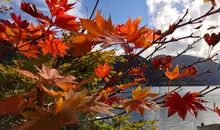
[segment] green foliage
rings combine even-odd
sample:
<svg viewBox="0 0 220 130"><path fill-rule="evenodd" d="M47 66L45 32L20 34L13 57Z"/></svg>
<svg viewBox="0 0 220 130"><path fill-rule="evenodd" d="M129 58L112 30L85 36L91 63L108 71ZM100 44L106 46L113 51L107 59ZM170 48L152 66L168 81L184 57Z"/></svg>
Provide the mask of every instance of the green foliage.
<svg viewBox="0 0 220 130"><path fill-rule="evenodd" d="M91 121L87 121L83 122L79 125L69 125L63 128L62 130L142 130L140 129L149 130L158 130L158 127L156 126L157 120L142 120L134 121L130 120L131 117L127 115L123 115L125 116L119 116L109 119L103 120Z"/></svg>
<svg viewBox="0 0 220 130"><path fill-rule="evenodd" d="M120 116L104 121L103 120L95 121L93 126L91 126L95 129L100 130L137 130L141 129L150 130L155 130L159 129L155 125L157 121L155 120L150 121L146 120L133 121L129 120L131 117L127 115L128 116Z"/></svg>
<svg viewBox="0 0 220 130"><path fill-rule="evenodd" d="M112 66L117 62L123 62L127 60L122 57L118 56L115 54L115 50L111 50L109 51L101 51L91 52L79 58L76 58L71 61L73 62L64 63L60 68L61 71L62 69L62 73L66 74L68 73L77 77L77 81L80 81L84 79L88 79L89 77L93 77L93 81L91 84L91 86L97 86L101 85L100 82L102 79L98 77L95 76L94 72L94 68L98 66L97 65L98 63L103 64L106 62L108 62L108 64ZM115 71L111 72L114 73L114 72ZM94 88L97 89L99 88Z"/></svg>
<svg viewBox="0 0 220 130"><path fill-rule="evenodd" d="M15 70L16 67L12 66L4 66L0 64L0 92L1 98L5 98L3 97L8 95L22 93L26 91L27 91L27 90L33 83L31 81L19 76L19 75Z"/></svg>

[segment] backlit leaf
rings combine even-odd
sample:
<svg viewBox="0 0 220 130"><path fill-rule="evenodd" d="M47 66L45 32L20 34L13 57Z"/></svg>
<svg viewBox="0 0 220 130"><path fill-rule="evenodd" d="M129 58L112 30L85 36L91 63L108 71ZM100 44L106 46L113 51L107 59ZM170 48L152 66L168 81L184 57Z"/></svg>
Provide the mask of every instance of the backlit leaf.
<svg viewBox="0 0 220 130"><path fill-rule="evenodd" d="M103 78L107 77L110 73L112 69L113 68L109 66L108 63L105 63L103 66L100 64L99 63L97 68L94 68L94 73L95 71L96 76Z"/></svg>

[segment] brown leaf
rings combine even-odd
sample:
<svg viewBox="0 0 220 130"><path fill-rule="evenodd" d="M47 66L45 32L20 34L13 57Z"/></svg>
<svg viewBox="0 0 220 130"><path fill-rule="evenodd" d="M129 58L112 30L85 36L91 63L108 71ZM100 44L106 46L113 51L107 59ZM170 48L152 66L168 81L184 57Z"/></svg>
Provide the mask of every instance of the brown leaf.
<svg viewBox="0 0 220 130"><path fill-rule="evenodd" d="M0 115L8 114L12 114L14 115L18 113L24 109L28 104L27 100L22 96L20 95L16 96L14 96L7 98L3 100L0 100Z"/></svg>
<svg viewBox="0 0 220 130"><path fill-rule="evenodd" d="M116 115L114 113L109 110L112 110L113 108L107 104L100 102L95 102L90 106L89 107L87 110L89 111L101 113L107 114L112 116Z"/></svg>

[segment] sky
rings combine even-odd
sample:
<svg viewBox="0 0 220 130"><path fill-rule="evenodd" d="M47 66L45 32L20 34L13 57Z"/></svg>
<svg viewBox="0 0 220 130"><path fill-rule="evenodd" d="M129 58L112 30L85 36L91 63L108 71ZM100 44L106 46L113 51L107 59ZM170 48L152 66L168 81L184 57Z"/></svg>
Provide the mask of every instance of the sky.
<svg viewBox="0 0 220 130"><path fill-rule="evenodd" d="M202 0L100 0L99 4L97 9L100 10L102 15L106 18L111 15L114 24L118 24L125 23L130 16L133 19L138 18L136 17L142 16L141 26L146 25L151 28L159 29L163 31L168 29L169 25L177 21L185 13L186 9L189 9L189 13L186 17L186 20L190 18L195 18L207 12L211 7L211 3L204 4ZM220 14L208 18L204 21L203 26L198 30L192 29L200 24L194 25L181 28L174 32L172 36L177 38L181 36L186 36L193 32L197 35L203 36L206 33L216 32L220 31L218 26L218 28L208 32L207 28L213 25L218 25L220 18ZM95 4L96 0L69 0L70 3L76 1L78 2L74 7L74 9L69 11L68 14L73 15L80 17L89 17ZM175 55L183 50L190 44L195 40L192 39L185 40L173 43L167 45L165 49L155 54L155 55L166 54ZM189 51L185 54L202 57L207 57L208 53L208 46L203 40L197 44L194 49ZM48 10L44 0L24 0L27 2L33 3L43 12L47 15L50 15L49 10ZM10 4L15 10L16 14L23 14L19 9L21 0L11 0ZM155 47L151 47L141 55L145 57L150 54ZM22 15L24 19L27 19L33 22L37 22L33 18L27 15ZM216 45L212 52L220 50L220 45ZM220 3L217 3L217 7L219 7ZM123 52L120 49L118 53ZM4 0L0 0L1 4ZM4 17L1 14L0 17Z"/></svg>

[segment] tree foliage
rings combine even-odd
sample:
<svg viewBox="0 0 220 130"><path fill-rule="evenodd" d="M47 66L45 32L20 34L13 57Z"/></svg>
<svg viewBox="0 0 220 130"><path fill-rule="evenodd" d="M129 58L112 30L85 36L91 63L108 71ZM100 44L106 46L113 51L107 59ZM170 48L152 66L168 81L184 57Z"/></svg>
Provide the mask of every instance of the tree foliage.
<svg viewBox="0 0 220 130"><path fill-rule="evenodd" d="M207 45L213 48L220 40L220 33L208 33L203 36L188 35L177 38L169 38L175 31L184 26L192 24L200 24L209 16L220 13L220 9L215 9L216 2L213 0L205 0L204 2L212 1L213 7L203 15L185 22L184 19L188 12L177 22L171 24L169 28L163 32L144 26L140 27L141 17L134 19L128 18L127 23L114 25L111 18L104 18L98 10L94 19L90 18L79 18L66 13L68 10L73 9L76 3L70 3L66 0L45 0L51 15L47 17L36 5L23 1L20 6L21 10L37 20L39 24L34 24L27 20L23 20L22 15L19 15L14 12L10 13L10 20L6 19L0 19L0 56L1 60L0 71L1 90L0 111L3 120L9 118L3 122L2 128L9 128L15 130L29 130L50 129L57 130L67 128L78 128L80 125L82 130L87 124L96 129L116 129L120 130L125 129L136 129L149 127L149 129L157 129L154 126L155 121L132 121L128 123L128 117L121 115L135 111L143 116L145 111L153 111L161 107L168 107L168 117L177 112L184 121L188 111L196 117L199 110L204 111L210 110L219 114L219 107L209 108L203 105L205 101L200 98L206 94L206 90L199 92L188 92L183 97L175 90L169 91L170 81L183 77L192 77L190 82L199 76L209 72L209 71L199 74L196 67L193 65L212 60L216 55L212 55L203 61L198 61L189 65L183 65L180 69L179 65L173 66L172 61L192 48L193 45L203 38L206 41ZM198 39L182 52L173 58L170 56L152 58L154 54L162 49L166 44L184 39ZM151 84L152 80L156 80L161 77L167 77L168 85L168 94L162 95L151 92ZM162 71L163 75L150 80L145 77L145 69L152 64L153 70ZM155 50L146 57L144 61L138 61L136 65L131 65L132 61L152 46L155 46ZM117 46L124 51L128 58L126 59L115 54L114 46ZM122 93L131 88L131 97L127 97ZM124 64L115 70L114 66L118 61ZM94 51L95 46L100 46L101 49ZM127 75L131 80L124 82ZM208 30L216 29L215 27L208 28ZM215 90L219 88L215 88L208 92ZM10 10L5 8L6 11Z"/></svg>

